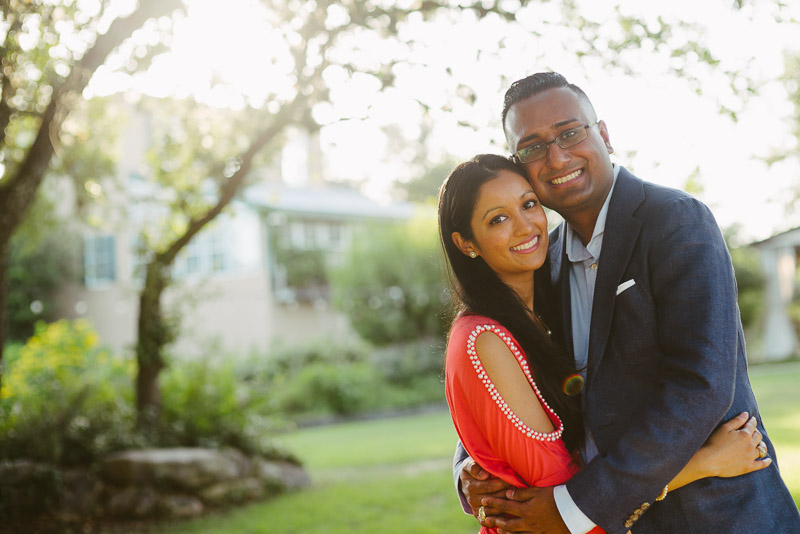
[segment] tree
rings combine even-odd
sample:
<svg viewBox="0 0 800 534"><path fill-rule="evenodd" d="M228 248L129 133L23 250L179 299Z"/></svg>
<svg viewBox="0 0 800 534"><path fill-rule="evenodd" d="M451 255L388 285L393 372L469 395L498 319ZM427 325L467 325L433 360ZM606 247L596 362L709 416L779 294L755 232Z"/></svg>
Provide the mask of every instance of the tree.
<svg viewBox="0 0 800 534"><path fill-rule="evenodd" d="M110 2L100 3L95 12L83 11L77 3L69 1L35 2L8 0L2 3L3 45L0 61L0 151L3 174L0 183L0 388L2 384L2 353L6 329L8 257L11 238L27 213L52 162L64 122L76 104L92 75L115 49L150 18L166 15L181 6L179 0L141 0L137 8L126 16L117 17L108 10Z"/></svg>
<svg viewBox="0 0 800 534"><path fill-rule="evenodd" d="M794 113L790 118L793 136L798 140L791 149L778 151L767 160L771 164L791 158L800 163L800 53L786 53L785 64L785 72L782 79L790 100L794 107ZM788 192L785 205L788 215L797 219L800 215L800 186L796 186Z"/></svg>
<svg viewBox="0 0 800 534"><path fill-rule="evenodd" d="M58 319L54 298L55 292L60 286L77 278L79 246L77 237L56 214L52 200L40 195L31 208L31 215L20 226L9 246L8 274L9 288L8 293L7 336L9 340L23 343L34 334L35 323L42 320L49 322Z"/></svg>
<svg viewBox="0 0 800 534"><path fill-rule="evenodd" d="M475 92L446 65L433 64L426 55L426 43L408 30L415 24L486 20L494 24L489 31L498 32L498 23L506 23L524 38L538 40L541 28L533 20L570 28L570 54L624 67L626 54L635 54L644 43L652 43L672 71L697 82L697 68L715 69L715 57L703 45L703 28L660 18L656 22L625 13L618 13L616 31L608 32L604 21L589 20L569 1L556 15L541 2L522 0L467 3L453 0L427 0L397 5L389 0L263 0L265 29L276 37L270 64L284 69L275 76L292 81L248 103L250 119L258 125L251 132L245 149L222 160L207 161L203 171L194 170L205 185L213 184L218 191L192 206L171 238L156 245L148 254L144 288L141 294L137 354L140 370L137 386L139 408L158 410L158 374L164 366L163 350L173 334L161 310L161 296L170 283L169 269L178 253L226 207L244 182L257 154L291 125L313 130L353 116L339 110L332 80L370 85L376 95L410 70L440 68L446 72L453 88L441 92L420 87L416 98L425 113L458 111L459 121L470 124L469 106L475 103ZM0 187L0 257L5 258L8 240L25 214L50 164L54 151L53 139L60 133L66 115L97 68L104 63L111 52L148 18L161 16L182 6L178 0L141 0L138 8L127 17L116 19L106 11L111 2L101 3L97 13L87 14L68 1L32 3L17 0L4 3L4 20L9 28L5 35L0 121L5 172ZM474 54L501 53L519 58L519 53L502 30L495 50L476 50ZM736 89L746 93L749 84L737 84ZM175 208L187 197L178 192ZM160 169L174 177L179 169ZM0 262L0 279L5 277L5 264ZM59 30L79 39L65 40ZM4 296L0 292L0 309L4 309ZM108 32L99 30L113 20ZM469 105L454 107L452 102L463 102ZM548 47L539 47L538 59ZM547 17L537 17L539 7ZM736 72L721 73L736 78ZM497 85L507 84L501 76Z"/></svg>
<svg viewBox="0 0 800 534"><path fill-rule="evenodd" d="M205 226L214 220L230 203L245 181L258 154L279 136L283 129L299 120L296 112L306 98L300 94L294 101L286 103L277 113L255 113L250 109L237 113L224 113L192 102L168 101L149 105L148 115L154 118L152 147L148 156L156 199L151 202L152 211L147 215L150 220L143 228L144 282L139 298L136 353L138 368L136 383L137 407L141 425L152 426L158 422L160 407L158 376L165 366L164 349L177 336L178 320L165 313L162 300L164 293L172 283L171 270L177 256ZM201 149L205 138L207 148ZM138 198L140 206L145 199ZM162 114L168 108L169 115ZM215 135L211 138L211 127Z"/></svg>
<svg viewBox="0 0 800 534"><path fill-rule="evenodd" d="M275 142L290 125L313 131L340 121L362 118L372 103L366 102L355 113L342 106L334 87L369 86L373 96L394 85L409 69L427 71L441 67L426 57L427 40L413 36L412 26L422 24L452 24L466 19L491 22L495 32L501 23L516 28L518 36L539 38L538 29L520 23L522 17L530 18L544 3L529 1L458 2L454 0L430 0L399 4L385 0L276 0L262 2L264 30L277 38L277 44L264 60L266 64L285 67L276 76L293 82L290 87L279 84L256 99L242 98L247 104L247 147L218 159L203 156L200 166L194 157L185 157L175 165L154 164L160 186L176 191L170 208L173 232L163 233L169 237L151 245L146 267L144 287L140 296L137 351L139 374L137 380L137 405L141 414L150 413L155 421L159 404L158 375L165 365L164 349L176 334L175 327L163 314L161 299L170 282L170 267L181 250L228 205L242 187L258 153ZM694 82L703 65L718 71L715 58L703 45L703 28L660 18L655 22L619 12L617 33L607 34L603 22L587 20L573 3L566 3L557 20L572 29L571 46L576 57L594 58L611 65L624 65L624 54L634 54L647 41L665 49L659 52L671 70ZM424 113L453 110L461 101L459 122L470 125L469 110L476 98L474 91L447 66L441 66L453 88L434 92L424 85L417 88L416 99ZM502 34L493 53L503 51L508 40ZM520 54L516 49L505 49L506 54ZM216 194L208 194L210 184L216 189ZM737 77L736 72L723 72L726 76ZM744 93L748 84L738 85ZM475 49L478 57L486 51ZM665 44L680 41L677 47ZM185 180L188 171L194 178ZM506 85L501 77L497 84Z"/></svg>

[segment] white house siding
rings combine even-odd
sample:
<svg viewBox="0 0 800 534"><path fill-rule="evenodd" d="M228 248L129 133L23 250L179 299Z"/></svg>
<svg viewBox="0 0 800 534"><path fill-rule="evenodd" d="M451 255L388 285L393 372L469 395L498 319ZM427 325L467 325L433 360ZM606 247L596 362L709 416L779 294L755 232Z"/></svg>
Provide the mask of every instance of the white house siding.
<svg viewBox="0 0 800 534"><path fill-rule="evenodd" d="M171 349L175 354L190 356L216 351L229 355L267 352L276 342L303 342L315 339L341 339L355 335L345 316L334 310L323 300L306 300L283 287L273 271L274 258L270 258L266 224L279 225L287 219L307 219L314 228L322 224L336 224L337 236L350 235L344 225L374 220L402 220L411 216L410 206L381 206L354 192L324 187L317 137L298 134L275 166L254 171L254 184L221 215L198 234L176 260L173 271L176 282L165 294L163 301L165 312L178 305L182 319L179 338ZM117 163L118 185L109 191L106 209L97 208L97 220L103 221L104 228L85 228L85 238L114 235L114 258L113 279L96 279L89 270L83 284L74 284L62 288L58 297L63 317L84 317L92 322L105 345L117 351L134 349L142 273L137 269L136 238L142 228L157 229L165 208L151 182L146 179L148 171L145 154L150 141L150 118L130 105L131 121L121 140L122 149ZM335 254L344 243L341 239L324 245L325 250ZM86 257L90 260L105 248L88 246Z"/></svg>
<svg viewBox="0 0 800 534"><path fill-rule="evenodd" d="M780 360L788 358L796 354L799 346L796 332L788 311L796 291L795 287L797 272L797 259L800 248L800 228L796 228L754 244L760 251L765 277L765 308L763 356L765 360Z"/></svg>
<svg viewBox="0 0 800 534"><path fill-rule="evenodd" d="M278 303L274 301L270 282L266 271L240 275L218 275L211 278L180 281L165 294L164 309L168 311L178 306L182 318L180 336L171 350L178 355L191 357L206 354L210 351L222 351L224 356L248 356L254 353L265 354L276 343L306 342L315 339L345 339L354 335L345 316L326 305L310 303ZM87 318L92 322L104 345L116 351L133 350L136 339L136 328L138 313L138 284L117 282L100 287L90 288L73 284L63 288L59 299L64 315L71 318Z"/></svg>

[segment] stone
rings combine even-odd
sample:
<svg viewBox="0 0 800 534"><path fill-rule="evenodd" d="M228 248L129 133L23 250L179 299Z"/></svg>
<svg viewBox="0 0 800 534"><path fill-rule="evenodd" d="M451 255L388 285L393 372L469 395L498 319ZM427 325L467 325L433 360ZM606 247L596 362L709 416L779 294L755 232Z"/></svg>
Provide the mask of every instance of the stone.
<svg viewBox="0 0 800 534"><path fill-rule="evenodd" d="M120 518L147 518L156 515L158 511L159 495L155 489L149 486L130 486L115 492L111 496L108 503L108 511L110 515Z"/></svg>
<svg viewBox="0 0 800 534"><path fill-rule="evenodd" d="M103 484L97 477L85 469L74 469L63 472L63 482L60 505L61 509L67 511L72 514L85 515L90 515L95 511L98 506L101 495L103 491Z"/></svg>
<svg viewBox="0 0 800 534"><path fill-rule="evenodd" d="M242 478L244 479L231 480L220 482L206 488L201 491L200 496L204 502L212 506L221 506L233 503L241 503L247 501L261 499L265 493L264 487L261 481L255 478Z"/></svg>
<svg viewBox="0 0 800 534"><path fill-rule="evenodd" d="M196 448L172 448L170 449L152 449L125 451L113 454L104 459L102 465L103 475L109 480L120 485L145 484L169 485L188 490L198 490L222 480L228 480L246 476L249 469L246 460L230 451L220 451Z"/></svg>
<svg viewBox="0 0 800 534"><path fill-rule="evenodd" d="M227 448L220 451L220 454L236 464L239 476L248 476L252 470L252 461L243 453L237 449L231 448Z"/></svg>
<svg viewBox="0 0 800 534"><path fill-rule="evenodd" d="M54 468L48 464L45 464L23 459L12 460L0 462L0 486L16 486L23 485L29 482L46 478L53 472Z"/></svg>
<svg viewBox="0 0 800 534"><path fill-rule="evenodd" d="M60 473L57 468L48 464L39 463L26 460L13 460L0 463L0 517L21 518L26 516L50 512L57 507L62 486Z"/></svg>
<svg viewBox="0 0 800 534"><path fill-rule="evenodd" d="M289 462L281 461L272 461L261 458L254 460L254 467L255 475L259 477L267 486L274 487L283 491L293 491L302 489L310 486L311 482L310 476L307 470L301 466Z"/></svg>
<svg viewBox="0 0 800 534"><path fill-rule="evenodd" d="M204 511L204 505L199 499L193 496L180 494L163 495L159 506L161 515L169 518L182 519L190 518L200 516Z"/></svg>

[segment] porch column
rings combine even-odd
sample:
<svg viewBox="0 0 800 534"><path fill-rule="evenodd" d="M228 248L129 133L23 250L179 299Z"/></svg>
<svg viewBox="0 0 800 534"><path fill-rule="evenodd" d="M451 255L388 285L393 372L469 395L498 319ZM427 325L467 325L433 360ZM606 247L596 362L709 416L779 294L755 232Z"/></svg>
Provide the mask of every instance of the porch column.
<svg viewBox="0 0 800 534"><path fill-rule="evenodd" d="M763 356L766 361L782 360L791 357L797 348L797 338L788 312L788 308L793 296L796 261L795 251L793 247L781 247L779 248L761 248L761 258L765 276L765 296L766 304L763 349Z"/></svg>

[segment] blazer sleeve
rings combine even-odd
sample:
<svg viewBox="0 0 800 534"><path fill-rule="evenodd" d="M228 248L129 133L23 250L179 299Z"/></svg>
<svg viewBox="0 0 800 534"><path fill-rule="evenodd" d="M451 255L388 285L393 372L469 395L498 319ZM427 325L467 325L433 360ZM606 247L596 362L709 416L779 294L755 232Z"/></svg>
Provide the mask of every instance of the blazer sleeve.
<svg viewBox="0 0 800 534"><path fill-rule="evenodd" d="M460 474L466 461L471 459L469 456L460 440L457 443L453 461L453 471L454 483L459 500L463 511L467 514L472 515L473 511L462 490L460 480Z"/></svg>
<svg viewBox="0 0 800 534"><path fill-rule="evenodd" d="M647 347L646 354L624 354L626 339L611 339L598 368L598 375L619 369L618 394L605 396L612 404L620 397L637 404L625 421L612 423L619 433L606 440L599 455L567 483L568 492L582 511L611 534L627 532L637 509L636 519L649 508L665 486L687 463L726 414L733 400L740 338L740 327L735 280L730 257L719 227L707 207L691 197L681 196L652 209L643 216L642 233L629 265L640 262L633 275L649 286L652 325L640 324L641 329L652 331L654 344ZM643 392L626 398L624 390L638 388ZM615 378L605 374L599 380L608 384ZM603 404L593 407L598 413L604 410ZM588 391L599 384L591 384L591 377L587 384ZM637 337L635 322L630 337ZM613 412L620 405L607 407ZM589 398L590 404L601 400Z"/></svg>

